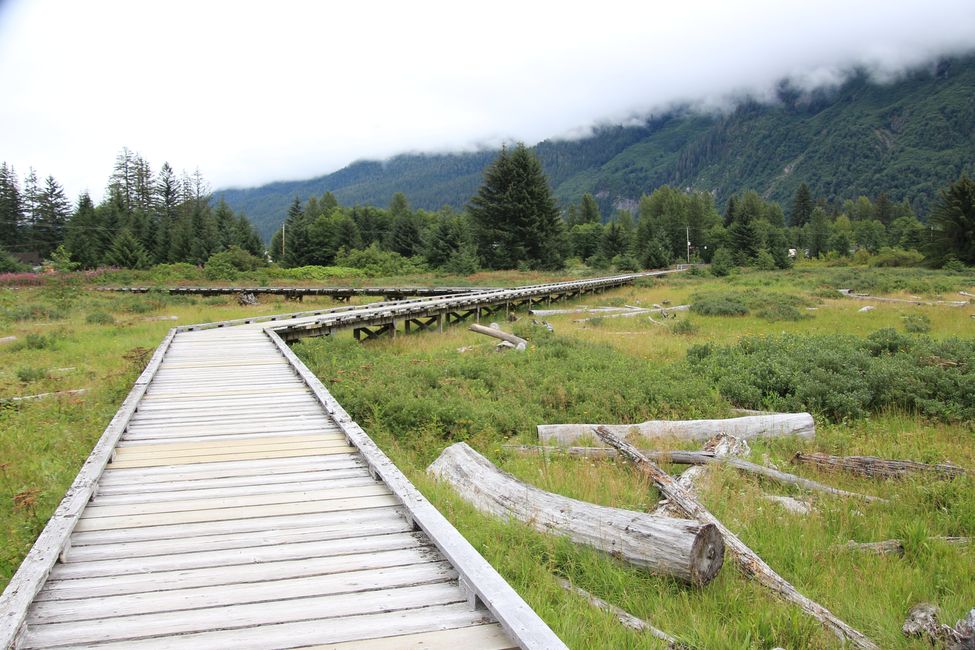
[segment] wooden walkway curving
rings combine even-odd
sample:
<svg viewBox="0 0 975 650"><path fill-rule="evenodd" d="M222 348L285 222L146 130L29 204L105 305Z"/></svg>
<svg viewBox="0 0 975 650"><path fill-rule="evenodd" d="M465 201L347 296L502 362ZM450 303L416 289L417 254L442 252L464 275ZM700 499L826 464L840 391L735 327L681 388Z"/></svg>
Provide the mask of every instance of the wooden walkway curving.
<svg viewBox="0 0 975 650"><path fill-rule="evenodd" d="M455 296L322 311L287 319L219 323L173 330L156 352L0 600L0 647L248 648L332 647L337 648L564 648L556 636L375 445L285 344L284 339L377 323L437 315L471 307L470 296ZM601 280L486 293L479 304L494 306L557 292L618 285Z"/></svg>

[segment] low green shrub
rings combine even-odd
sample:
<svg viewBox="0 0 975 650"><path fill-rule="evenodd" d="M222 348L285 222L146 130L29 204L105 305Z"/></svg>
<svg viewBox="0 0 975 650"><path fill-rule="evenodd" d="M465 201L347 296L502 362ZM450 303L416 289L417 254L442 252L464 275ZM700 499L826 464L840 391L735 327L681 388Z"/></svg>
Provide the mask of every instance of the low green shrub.
<svg viewBox="0 0 975 650"><path fill-rule="evenodd" d="M42 380L48 377L49 374L46 368L28 366L24 366L17 369L16 374L18 380L25 384L31 383Z"/></svg>
<svg viewBox="0 0 975 650"><path fill-rule="evenodd" d="M691 319L683 319L679 320L671 326L671 331L676 334L683 335L692 335L697 333L698 329L697 325Z"/></svg>
<svg viewBox="0 0 975 650"><path fill-rule="evenodd" d="M744 289L739 291L703 292L691 295L691 311L698 314L712 316L744 316L754 310L757 316L771 322L786 320L793 321L811 317L800 309L812 305L812 301L802 296L771 291L763 291L756 289Z"/></svg>
<svg viewBox="0 0 975 650"><path fill-rule="evenodd" d="M907 332L912 333L926 333L931 331L931 320L926 314L912 314L910 315L904 316L904 327Z"/></svg>
<svg viewBox="0 0 975 650"><path fill-rule="evenodd" d="M883 247L874 255L870 256L867 260L867 264L872 267L916 267L921 266L925 259L923 254L915 250L906 250L897 248Z"/></svg>
<svg viewBox="0 0 975 650"><path fill-rule="evenodd" d="M970 398L975 392L975 340L950 339L938 340L922 335L911 337L888 328L864 338L844 335L747 337L730 346L695 346L688 350L687 361L693 371L709 378L725 398L740 407L788 412L811 411L835 421L862 417L889 409L901 409L948 422L971 421L975 416L975 402Z"/></svg>
<svg viewBox="0 0 975 650"><path fill-rule="evenodd" d="M407 258L395 252L382 250L374 243L367 248L348 251L340 250L336 256L335 261L337 265L359 269L369 276L388 276L421 273L428 270L422 257Z"/></svg>
<svg viewBox="0 0 975 650"><path fill-rule="evenodd" d="M46 349L55 349L57 346L57 337L53 334L46 334L30 333L25 336L23 345L27 349L35 350Z"/></svg>
<svg viewBox="0 0 975 650"><path fill-rule="evenodd" d="M691 297L692 302L691 311L700 315L713 316L743 316L749 314L749 310L739 295L720 293L708 293L704 294L696 294Z"/></svg>
<svg viewBox="0 0 975 650"><path fill-rule="evenodd" d="M88 324L99 325L110 325L115 323L114 319L112 315L103 311L90 312L86 317L86 321Z"/></svg>

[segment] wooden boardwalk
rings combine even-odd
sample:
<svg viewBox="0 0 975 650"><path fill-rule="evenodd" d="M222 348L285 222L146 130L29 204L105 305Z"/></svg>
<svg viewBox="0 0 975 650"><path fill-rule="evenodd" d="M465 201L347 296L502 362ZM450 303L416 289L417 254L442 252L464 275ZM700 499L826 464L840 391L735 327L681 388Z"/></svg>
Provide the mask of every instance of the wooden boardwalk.
<svg viewBox="0 0 975 650"><path fill-rule="evenodd" d="M619 277L486 293L480 299L465 295L323 310L309 314L192 326L173 330L162 343L0 599L0 646L20 648L293 648L565 648L549 628L384 455L287 346L284 340L329 333L335 328L389 325L458 312L481 315L480 309L548 295L619 286Z"/></svg>

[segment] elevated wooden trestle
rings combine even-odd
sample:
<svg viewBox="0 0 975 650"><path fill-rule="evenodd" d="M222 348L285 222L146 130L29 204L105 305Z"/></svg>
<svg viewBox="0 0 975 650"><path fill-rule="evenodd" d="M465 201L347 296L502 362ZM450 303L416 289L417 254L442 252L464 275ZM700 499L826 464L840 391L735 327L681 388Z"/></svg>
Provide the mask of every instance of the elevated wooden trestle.
<svg viewBox="0 0 975 650"><path fill-rule="evenodd" d="M86 461L70 489L0 599L0 648L293 648L564 648L552 631L387 458L286 345L285 339L329 333L339 327L363 328L403 323L442 324L446 315L512 307L516 302L626 284L639 274L460 296L430 298L178 328L168 334Z"/></svg>
<svg viewBox="0 0 975 650"><path fill-rule="evenodd" d="M97 287L95 291L143 294L155 291L161 291L174 295L198 295L202 296L235 295L246 293L257 295L263 294L283 296L287 299L300 302L304 296L328 296L340 301L348 302L353 296L381 296L388 300L399 300L407 297L420 296L458 295L484 290L476 287L384 287L376 286L354 287L266 287L259 286L212 287L187 286L162 288L142 287Z"/></svg>

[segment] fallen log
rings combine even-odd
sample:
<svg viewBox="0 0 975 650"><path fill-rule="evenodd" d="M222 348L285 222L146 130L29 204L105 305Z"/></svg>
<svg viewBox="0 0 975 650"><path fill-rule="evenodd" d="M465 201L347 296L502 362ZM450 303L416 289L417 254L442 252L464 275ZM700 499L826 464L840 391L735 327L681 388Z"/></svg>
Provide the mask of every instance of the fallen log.
<svg viewBox="0 0 975 650"><path fill-rule="evenodd" d="M650 477L663 494L687 516L698 521L715 525L721 532L727 546L743 574L754 579L777 595L794 604L821 623L843 641L849 641L856 647L870 649L879 648L876 644L862 633L848 625L824 607L801 594L790 583L780 576L753 551L670 476L629 443L618 438L605 427L598 427L594 430L600 439L617 449L623 455L632 460L643 473Z"/></svg>
<svg viewBox="0 0 975 650"><path fill-rule="evenodd" d="M807 413L781 414L755 415L724 419L689 420L679 421L653 420L631 425L571 424L543 424L537 426L539 441L546 444L570 445L582 438L592 438L593 427L604 426L615 436L625 438L632 435L650 439L661 438L674 438L684 440L706 440L718 433L723 433L742 439L795 436L811 440L815 435L815 426L812 416Z"/></svg>
<svg viewBox="0 0 975 650"><path fill-rule="evenodd" d="M608 318L629 317L655 313L665 314L678 311L686 311L690 309L690 305L680 305L671 307L660 307L644 309L632 309L619 313L614 313L603 316L599 316L582 319L577 319L573 321L578 323L589 322L597 318L600 319Z"/></svg>
<svg viewBox="0 0 975 650"><path fill-rule="evenodd" d="M845 544L836 546L835 548L863 552L870 552L879 555L886 555L890 554L903 555L905 549L903 540L897 539L891 539L875 542L856 542L851 540ZM930 541L934 541L952 545L965 546L975 542L975 538L969 537L963 537L943 536L927 538Z"/></svg>
<svg viewBox="0 0 975 650"><path fill-rule="evenodd" d="M538 316L547 316L590 313L595 314L623 312L628 312L635 308L627 307L601 307L589 308L584 306L573 309L530 309L528 314Z"/></svg>
<svg viewBox="0 0 975 650"><path fill-rule="evenodd" d="M886 502L882 498L843 490L792 474L730 456L717 456L712 452L688 451L677 450L671 451L655 451L640 449L639 451L649 459L658 462L694 465L704 465L718 463L728 465L738 470L758 475L780 483L837 496L858 498L870 502ZM603 447L565 447L514 445L506 445L502 447L524 453L564 453L569 455L593 458L610 458L619 455L615 449Z"/></svg>
<svg viewBox="0 0 975 650"><path fill-rule="evenodd" d="M524 351L527 347L527 341L521 338L494 328L474 324L469 327L469 330L478 333L493 337L513 344L517 350Z"/></svg>
<svg viewBox="0 0 975 650"><path fill-rule="evenodd" d="M751 451L746 441L723 434L719 434L706 442L703 447L703 453L709 453L716 459L734 456L739 457L746 455ZM697 464L683 471L676 479L677 484L683 487L692 495L697 495L697 482L704 476L708 469L706 464ZM659 502L657 507L651 514L657 516L664 516L681 517L682 513L679 508L673 505L668 498L664 498Z"/></svg>
<svg viewBox="0 0 975 650"><path fill-rule="evenodd" d="M564 590L580 595L596 608L612 613L622 625L641 632L646 632L659 639L666 642L670 648L683 648L687 647L679 642L676 638L657 628L648 622L639 618L575 585L560 576L557 580Z"/></svg>
<svg viewBox="0 0 975 650"><path fill-rule="evenodd" d="M0 398L0 403L4 403L37 400L51 397L55 397L86 394L89 390L88 388L83 388L79 389L76 389L22 396L18 396L6 398Z"/></svg>
<svg viewBox="0 0 975 650"><path fill-rule="evenodd" d="M845 471L856 475L875 478L903 478L910 474L918 473L952 478L966 474L966 469L949 463L939 464L927 464L913 461L899 460L891 460L867 456L834 456L818 453L799 453L794 455L791 461L795 464L808 464L827 471Z"/></svg>
<svg viewBox="0 0 975 650"><path fill-rule="evenodd" d="M712 525L682 519L651 516L647 514L593 504L547 492L522 482L497 468L465 443L457 443L445 449L437 460L426 469L428 473L451 484L464 499L483 512L519 520L542 532L566 536L573 541L590 546L659 575L667 575L697 586L709 583L722 567L724 546L719 531Z"/></svg>
<svg viewBox="0 0 975 650"><path fill-rule="evenodd" d="M866 294L858 294L849 289L839 289L838 292L842 295L853 299L892 303L909 304L922 306L945 305L953 307L958 307L968 305L968 301L947 301L943 300L927 301L916 299L907 299L887 297L873 296Z"/></svg>

